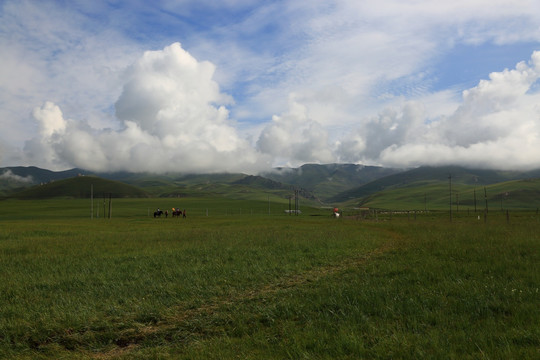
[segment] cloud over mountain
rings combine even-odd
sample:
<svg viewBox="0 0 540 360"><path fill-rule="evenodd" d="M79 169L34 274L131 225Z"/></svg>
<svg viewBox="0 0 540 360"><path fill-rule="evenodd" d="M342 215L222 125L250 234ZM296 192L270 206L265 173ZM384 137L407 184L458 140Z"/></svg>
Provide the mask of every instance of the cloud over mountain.
<svg viewBox="0 0 540 360"><path fill-rule="evenodd" d="M98 171L113 171L117 170L161 172L168 171L200 172L235 171L252 173L269 168L278 161L288 161L297 164L309 162L329 163L338 161L372 163L401 167L425 164L438 165L459 163L472 166L511 169L540 167L540 95L535 87L540 76L540 52L533 53L529 63L521 62L513 69L490 74L490 78L463 92L462 102L452 114L429 120L422 101L409 101L398 107L388 107L373 117L359 119L359 124L343 138L331 142L329 131L320 123L310 118L306 107L291 97L288 112L274 117L263 127L255 146L241 137L225 105L233 103L231 97L221 92L213 77L216 67L208 62L199 62L179 45L175 43L159 51L148 51L125 72L123 90L115 105L117 118L121 125L119 130L93 128L86 121L65 119L60 107L49 101L34 110L33 116L39 125L40 135L26 143L25 150L29 159L50 164L80 167Z"/></svg>
<svg viewBox="0 0 540 360"><path fill-rule="evenodd" d="M208 62L199 62L181 47L179 43L175 43L159 51L148 51L132 66L127 70L122 93L115 105L117 118L123 124L119 130L91 128L88 123L78 120L64 119L61 109L49 101L34 110L33 115L40 127L40 137L27 142L25 149L28 157L35 161L63 165L71 165L95 171L114 171L119 170L161 172L168 171L201 172L228 171L254 171L268 168L270 159L256 151L247 141L240 138L228 116L228 112L224 105L232 100L220 91L218 85L212 78L216 67Z"/></svg>
<svg viewBox="0 0 540 360"><path fill-rule="evenodd" d="M378 157L382 163L391 165L402 164L412 165L429 164L433 165L450 164L463 164L472 166L505 169L527 169L540 167L540 93L538 89L538 80L540 76L540 52L534 52L529 62L520 62L514 69L491 73L488 80L481 80L477 86L463 92L462 104L451 115L432 122L421 118L403 140L390 141L387 147L381 151ZM394 117L397 127L402 124Z"/></svg>

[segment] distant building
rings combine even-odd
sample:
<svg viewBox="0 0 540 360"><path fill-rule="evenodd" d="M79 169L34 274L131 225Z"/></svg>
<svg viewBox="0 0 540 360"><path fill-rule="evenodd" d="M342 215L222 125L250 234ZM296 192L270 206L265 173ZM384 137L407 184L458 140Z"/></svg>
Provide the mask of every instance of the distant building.
<svg viewBox="0 0 540 360"><path fill-rule="evenodd" d="M290 214L300 214L302 213L301 210L284 210L285 213Z"/></svg>

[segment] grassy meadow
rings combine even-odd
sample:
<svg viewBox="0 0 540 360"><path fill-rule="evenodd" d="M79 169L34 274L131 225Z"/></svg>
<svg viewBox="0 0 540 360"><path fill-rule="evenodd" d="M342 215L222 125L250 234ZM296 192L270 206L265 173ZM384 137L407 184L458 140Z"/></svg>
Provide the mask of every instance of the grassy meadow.
<svg viewBox="0 0 540 360"><path fill-rule="evenodd" d="M454 182L451 187L452 195L451 203L454 210L483 210L488 203L488 210L522 210L535 211L540 208L540 178L509 181L482 186ZM407 185L387 188L382 191L378 191L366 196L345 201L350 207L357 206L364 206L381 209L408 210L448 210L450 202L449 195L449 184L441 181L420 181Z"/></svg>
<svg viewBox="0 0 540 360"><path fill-rule="evenodd" d="M540 358L540 217L535 211L506 213L491 211L486 221L471 212L456 212L451 223L446 213L385 214L331 218L327 210L304 208L301 216L284 215L289 201L276 198L257 201L212 198L112 199L112 218L103 215L108 213L108 199L96 199L92 208L88 199L0 200L0 359L317 359L399 358L416 359L529 359ZM179 207L187 209L187 219L153 218L153 209Z"/></svg>

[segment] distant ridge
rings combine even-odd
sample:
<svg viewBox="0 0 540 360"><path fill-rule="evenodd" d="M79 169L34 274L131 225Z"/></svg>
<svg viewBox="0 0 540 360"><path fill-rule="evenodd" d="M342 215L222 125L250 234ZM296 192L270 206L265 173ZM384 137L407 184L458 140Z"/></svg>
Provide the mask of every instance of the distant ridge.
<svg viewBox="0 0 540 360"><path fill-rule="evenodd" d="M47 183L48 182L63 179L74 177L81 175L88 175L92 174L91 172L84 170L76 168L62 171L53 171L32 166L26 167L21 166L12 167L0 168L0 175L1 175L9 171L11 174L22 177L27 179L31 178L33 184Z"/></svg>
<svg viewBox="0 0 540 360"><path fill-rule="evenodd" d="M278 168L271 172L262 173L261 175L267 178L277 181L302 187L314 192L316 196L325 201L330 199L341 192L345 191L384 177L395 174L402 173L405 169L390 168L386 168L375 166L369 166L354 164L306 164L296 168Z"/></svg>
<svg viewBox="0 0 540 360"><path fill-rule="evenodd" d="M448 184L450 174L454 185L461 185L461 195L460 202L466 201L467 191L472 194L478 186L491 186L493 196L502 196L497 191L505 195L510 189L514 200L527 198L518 194L530 194L531 202L538 197L537 181L509 184L504 184L513 181L540 178L540 170L526 171L509 171L474 169L457 166L434 167L426 166L407 170L350 164L306 164L298 168L280 168L258 175L249 175L238 173L192 174L177 172L162 174L118 172L93 174L80 168L56 172L35 167L16 167L0 168L0 195L4 197L31 198L41 198L57 196L88 197L90 189L89 179L93 180L95 193L111 193L116 197L134 197L149 196L156 197L223 196L240 199L266 198L270 195L281 198L288 198L297 189L301 196L314 204L352 205L391 206L407 197L412 198L417 202L430 198L434 201L437 196L440 207L448 196Z"/></svg>
<svg viewBox="0 0 540 360"><path fill-rule="evenodd" d="M260 176L249 175L232 183L234 184L243 185L255 188L264 189L283 190L291 192L298 189L300 195L307 199L318 200L313 193L303 188L289 184L285 184Z"/></svg>
<svg viewBox="0 0 540 360"><path fill-rule="evenodd" d="M109 196L116 198L128 197L132 198L149 197L148 193L141 189L121 182L104 179L93 176L78 176L70 178L54 181L41 185L36 185L11 195L10 197L20 199L39 199L60 197L79 198L89 198L92 194L96 197Z"/></svg>
<svg viewBox="0 0 540 360"><path fill-rule="evenodd" d="M257 175L234 174L229 173L213 174L187 174L182 172L161 174L120 172L106 173L94 173L81 169L74 169L56 172L31 166L27 167L14 167L0 168L0 176L8 171L12 174L27 179L23 182L12 181L8 184L0 178L0 192L8 196L15 190L20 190L33 184L43 184L53 181L84 175L93 175L130 184L144 189L155 196L172 196L185 195L188 190L195 187L202 190L213 188L209 184L225 184L254 187L261 190L274 191L289 191L293 189L298 189L303 197L323 202L335 195L346 190L385 176L403 171L404 170L352 164L306 164L298 168L279 168Z"/></svg>
<svg viewBox="0 0 540 360"><path fill-rule="evenodd" d="M484 186L508 181L524 179L536 178L540 177L540 170L526 171L508 171L477 169L472 169L456 166L433 167L429 166L420 167L383 177L363 185L349 189L334 196L330 200L336 202L340 202L347 201L353 198L362 198L378 192L402 187L415 186L420 186L427 183L440 182L448 183L451 175L453 183L460 184Z"/></svg>

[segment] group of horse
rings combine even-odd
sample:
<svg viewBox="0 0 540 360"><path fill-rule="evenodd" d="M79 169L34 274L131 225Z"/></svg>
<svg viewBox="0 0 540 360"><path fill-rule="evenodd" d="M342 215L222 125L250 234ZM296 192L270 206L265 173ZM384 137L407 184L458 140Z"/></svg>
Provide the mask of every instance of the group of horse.
<svg viewBox="0 0 540 360"><path fill-rule="evenodd" d="M186 218L186 212L185 208L182 212L182 210L173 208L171 212L172 216L172 217L176 217L180 218L181 217ZM163 216L164 214L167 218L169 214L168 210L165 210L165 212L159 209L158 210L154 212L154 218L159 217Z"/></svg>

